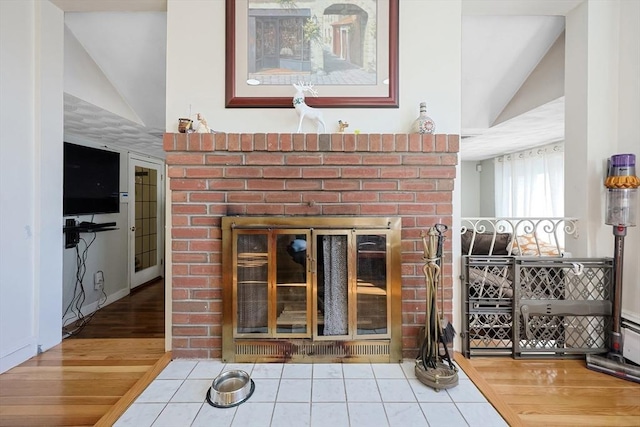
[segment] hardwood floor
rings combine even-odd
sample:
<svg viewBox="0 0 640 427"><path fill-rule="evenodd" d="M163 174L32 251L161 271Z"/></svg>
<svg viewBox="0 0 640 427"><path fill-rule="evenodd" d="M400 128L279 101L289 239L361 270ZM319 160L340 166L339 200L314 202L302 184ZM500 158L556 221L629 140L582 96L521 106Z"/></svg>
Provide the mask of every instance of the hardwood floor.
<svg viewBox="0 0 640 427"><path fill-rule="evenodd" d="M490 357L481 357L466 359L460 354L456 354L456 361L507 421L512 426L640 426L640 384L620 379L587 369L584 360L528 360Z"/></svg>
<svg viewBox="0 0 640 427"><path fill-rule="evenodd" d="M0 426L76 426L111 425L170 361L170 353L166 353L164 347L164 281L160 280L139 288L126 297L101 309L77 336L67 338L59 345L0 375Z"/></svg>
<svg viewBox="0 0 640 427"><path fill-rule="evenodd" d="M170 361L170 353L164 352L164 305L158 302L164 299L163 282L156 282L101 310L76 339L66 339L59 345L0 375L0 426L111 426L133 401ZM640 426L640 385L586 369L584 360L517 360L509 358L481 357L466 359L457 352L456 361L511 426ZM115 335L140 338L96 338L106 334L111 329Z"/></svg>
<svg viewBox="0 0 640 427"><path fill-rule="evenodd" d="M77 334L70 338L164 338L165 321L164 308L165 301L164 294L164 279L161 278L137 288L128 295L96 312L91 321Z"/></svg>

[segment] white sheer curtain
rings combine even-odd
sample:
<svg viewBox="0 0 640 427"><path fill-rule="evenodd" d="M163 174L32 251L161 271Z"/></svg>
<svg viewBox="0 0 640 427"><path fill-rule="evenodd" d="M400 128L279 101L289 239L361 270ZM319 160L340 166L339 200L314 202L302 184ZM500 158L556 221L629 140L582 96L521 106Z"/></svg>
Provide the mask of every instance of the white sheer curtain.
<svg viewBox="0 0 640 427"><path fill-rule="evenodd" d="M494 159L495 167L495 211L497 217L562 217L564 213L564 155L563 144L559 143L522 152L510 154Z"/></svg>

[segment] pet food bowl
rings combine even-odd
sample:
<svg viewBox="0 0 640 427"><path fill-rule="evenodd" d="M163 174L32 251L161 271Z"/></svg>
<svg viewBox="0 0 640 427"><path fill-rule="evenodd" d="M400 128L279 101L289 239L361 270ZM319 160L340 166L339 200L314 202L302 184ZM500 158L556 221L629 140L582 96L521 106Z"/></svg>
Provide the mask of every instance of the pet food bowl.
<svg viewBox="0 0 640 427"><path fill-rule="evenodd" d="M255 383L246 372L241 370L232 370L223 372L214 379L211 387L207 392L207 402L214 407L225 408L236 406L247 400L253 393L255 389Z"/></svg>

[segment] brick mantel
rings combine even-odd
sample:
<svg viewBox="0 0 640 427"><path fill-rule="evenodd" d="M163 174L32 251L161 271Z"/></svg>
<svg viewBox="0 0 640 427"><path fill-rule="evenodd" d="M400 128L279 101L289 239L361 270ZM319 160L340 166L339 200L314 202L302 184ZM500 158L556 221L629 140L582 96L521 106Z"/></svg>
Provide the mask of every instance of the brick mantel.
<svg viewBox="0 0 640 427"><path fill-rule="evenodd" d="M167 134L163 136L170 183L171 220L173 356L177 358L221 358L222 325L221 217L231 215L288 215L295 216L342 215L397 216L402 218L402 310L403 352L405 357L416 357L418 334L425 321L425 288L423 272L423 248L420 233L437 223L452 224L452 197L459 146L459 135L379 134L280 134L275 133L237 134ZM444 278L445 315L451 318L452 278L450 238L445 241Z"/></svg>

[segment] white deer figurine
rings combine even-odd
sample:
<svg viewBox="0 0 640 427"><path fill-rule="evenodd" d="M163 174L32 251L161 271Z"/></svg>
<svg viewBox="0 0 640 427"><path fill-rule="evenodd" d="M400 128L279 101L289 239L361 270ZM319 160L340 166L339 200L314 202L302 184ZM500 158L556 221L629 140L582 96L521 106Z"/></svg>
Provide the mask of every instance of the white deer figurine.
<svg viewBox="0 0 640 427"><path fill-rule="evenodd" d="M320 124L322 127L322 133L325 133L325 124L321 110L306 105L304 92L308 92L314 96L318 96L317 92L310 83L309 86L303 82L299 82L298 84L292 84L296 90L296 93L293 98L293 105L300 118L297 133L301 132L303 120L306 117L316 122L318 130L320 134Z"/></svg>

